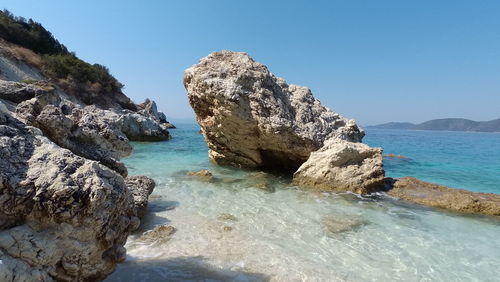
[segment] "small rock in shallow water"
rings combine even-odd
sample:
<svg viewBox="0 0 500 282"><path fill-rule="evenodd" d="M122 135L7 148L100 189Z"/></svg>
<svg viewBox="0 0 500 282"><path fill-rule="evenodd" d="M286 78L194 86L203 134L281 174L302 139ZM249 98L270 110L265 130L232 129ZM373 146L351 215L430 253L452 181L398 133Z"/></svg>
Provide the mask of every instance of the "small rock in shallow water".
<svg viewBox="0 0 500 282"><path fill-rule="evenodd" d="M206 170L202 170L194 172L187 172L188 177L189 176L192 176L198 180L200 181L212 183L215 182L216 179L211 172L205 169Z"/></svg>
<svg viewBox="0 0 500 282"><path fill-rule="evenodd" d="M388 154L384 154L383 157L390 158L405 159L409 159L408 157L401 155L399 155L392 153Z"/></svg>
<svg viewBox="0 0 500 282"><path fill-rule="evenodd" d="M221 214L220 214L218 218L219 220L230 221L237 221L237 219L234 215L227 213L223 213Z"/></svg>
<svg viewBox="0 0 500 282"><path fill-rule="evenodd" d="M223 230L226 232L232 231L234 229L230 226L224 226Z"/></svg>
<svg viewBox="0 0 500 282"><path fill-rule="evenodd" d="M355 230L359 228L366 223L361 217L354 215L331 215L321 218L321 224L323 229L327 234L328 236L332 236L341 233Z"/></svg>
<svg viewBox="0 0 500 282"><path fill-rule="evenodd" d="M250 185L264 191L269 192L274 192L275 190L273 186L271 185L270 180L270 176L268 173L262 172L258 171L260 172L252 172L248 174L248 177L252 184Z"/></svg>
<svg viewBox="0 0 500 282"><path fill-rule="evenodd" d="M175 227L167 225L159 225L161 226L156 226L154 229L147 231L139 238L140 240L149 241L157 241L166 240L170 239L170 236L176 231Z"/></svg>

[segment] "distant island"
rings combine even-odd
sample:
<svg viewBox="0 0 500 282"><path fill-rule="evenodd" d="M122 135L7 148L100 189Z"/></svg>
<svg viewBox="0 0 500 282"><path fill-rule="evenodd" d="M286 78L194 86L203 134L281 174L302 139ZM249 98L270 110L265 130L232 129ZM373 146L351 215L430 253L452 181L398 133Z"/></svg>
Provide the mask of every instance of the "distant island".
<svg viewBox="0 0 500 282"><path fill-rule="evenodd" d="M459 118L446 118L444 119L436 119L424 122L419 124L415 124L407 122L391 122L377 125L369 126L365 128L385 129L394 129L417 130L425 130L448 131L462 131L485 132L500 132L500 119L497 119L489 121L475 121L467 119Z"/></svg>

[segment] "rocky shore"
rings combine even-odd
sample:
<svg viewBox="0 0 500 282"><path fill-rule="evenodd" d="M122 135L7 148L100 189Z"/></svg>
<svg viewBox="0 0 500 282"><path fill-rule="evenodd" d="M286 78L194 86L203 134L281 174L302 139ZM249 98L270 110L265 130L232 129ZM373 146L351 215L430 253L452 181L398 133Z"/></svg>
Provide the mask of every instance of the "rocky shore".
<svg viewBox="0 0 500 282"><path fill-rule="evenodd" d="M389 195L414 203L461 212L491 215L499 215L500 203L498 195L471 192L448 188L411 178L393 179L385 178L383 164L382 149L370 147L361 143L365 132L356 125L355 121L344 117L323 106L306 87L287 84L285 80L274 75L262 64L255 61L246 53L223 51L210 54L185 71L184 82L188 97L209 148L208 157L217 164L265 170L279 170L293 174L293 183L306 189L364 194L376 192L385 192Z"/></svg>
<svg viewBox="0 0 500 282"><path fill-rule="evenodd" d="M96 98L93 104L88 92L66 91L57 81L45 75L33 65L16 57L10 44L3 42L0 51L0 269L0 281L93 281L102 279L113 271L116 264L124 260L126 252L124 245L129 234L139 227L140 219L146 212L148 197L155 185L153 180L144 176L130 176L120 159L131 154L132 148L128 141L157 141L171 139L168 129L173 127L157 109L153 101L147 100L143 104L135 105L121 92L110 95L102 99ZM34 57L39 55L30 53Z"/></svg>

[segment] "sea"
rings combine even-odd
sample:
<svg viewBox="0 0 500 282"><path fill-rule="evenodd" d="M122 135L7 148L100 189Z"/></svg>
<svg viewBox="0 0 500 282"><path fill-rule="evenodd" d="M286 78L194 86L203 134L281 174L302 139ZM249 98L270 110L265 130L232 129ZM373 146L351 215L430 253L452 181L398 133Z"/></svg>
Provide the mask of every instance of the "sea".
<svg viewBox="0 0 500 282"><path fill-rule="evenodd" d="M206 145L196 123L176 124L177 128L172 130L173 140L156 143L134 143L134 153L124 160L131 175L148 175L158 183L150 199L149 210L139 230L127 240L127 258L106 281L500 281L500 219L474 215L466 215L405 203L381 193L366 197L348 193L326 193L304 190L290 185L290 175L265 175L235 168L216 166L208 161ZM410 176L451 187L479 192L500 193L500 133L483 133L368 129L363 142L376 147L382 147L386 155L394 154L399 157L386 157L384 161L387 176L395 177ZM152 240L143 235L158 225L169 225L175 228L175 233ZM216 180L208 183L188 175L189 171L210 170ZM261 189L263 180L267 189Z"/></svg>

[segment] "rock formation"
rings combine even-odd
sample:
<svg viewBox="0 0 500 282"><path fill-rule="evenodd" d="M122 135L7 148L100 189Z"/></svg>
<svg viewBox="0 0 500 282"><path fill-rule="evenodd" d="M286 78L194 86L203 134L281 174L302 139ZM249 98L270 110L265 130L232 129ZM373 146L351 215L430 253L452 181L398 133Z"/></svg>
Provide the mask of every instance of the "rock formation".
<svg viewBox="0 0 500 282"><path fill-rule="evenodd" d="M354 142L360 142L365 133L353 121L345 118L325 107L314 97L309 88L293 85L289 85L282 79L275 76L262 64L256 62L245 53L223 51L213 53L203 59L198 63L185 71L184 84L188 92L189 101L196 114L209 148L209 158L219 164L254 168L261 167L279 167L291 170L297 168L308 159L310 153L322 147L323 142L331 138L338 138Z"/></svg>
<svg viewBox="0 0 500 282"><path fill-rule="evenodd" d="M47 82L41 81L31 84L20 82L12 81L0 80L0 99L4 99L15 103L19 103L26 100L39 96L54 92L54 87Z"/></svg>
<svg viewBox="0 0 500 282"><path fill-rule="evenodd" d="M125 178L125 182L128 188L131 192L134 198L135 207L137 212L138 217L141 218L146 214L147 210L148 200L149 196L153 191L156 185L153 179L145 176L130 176Z"/></svg>
<svg viewBox="0 0 500 282"><path fill-rule="evenodd" d="M457 212L500 216L500 195L497 194L473 192L460 189L455 189L422 181L412 177L405 177L391 180L391 189L386 193L392 196L406 201L427 206L449 210Z"/></svg>
<svg viewBox="0 0 500 282"><path fill-rule="evenodd" d="M337 191L351 191L359 193L369 193L383 188L384 173L380 149L373 149L360 143L365 133L353 121L345 118L325 107L314 97L309 88L293 85L289 85L282 79L275 76L263 65L255 61L245 53L223 51L210 54L195 65L185 71L184 84L188 92L188 97L209 147L209 158L219 164L252 168L279 169L292 172L299 168L295 175L296 184Z"/></svg>
<svg viewBox="0 0 500 282"><path fill-rule="evenodd" d="M119 159L132 153L132 148L128 141L149 141L166 140L171 138L167 128L171 126L166 120L165 115L157 111L155 103L150 101L143 107L135 104L118 89L114 92L102 93L98 85L71 82L72 77L62 81L37 68L42 59L38 54L0 39L0 281L95 281L103 278L114 270L116 263L124 261L126 252L124 246L127 236L140 225L139 218L146 212L148 197L154 187L154 180L143 176L127 176L127 169ZM62 82L70 84L63 87Z"/></svg>
<svg viewBox="0 0 500 282"><path fill-rule="evenodd" d="M366 194L381 190L385 182L382 155L382 150L378 148L372 148L365 144L349 142L344 140L331 139L326 141L324 146L311 154L308 160L295 172L293 180L295 184L308 187L313 187L330 191L349 191L361 194Z"/></svg>
<svg viewBox="0 0 500 282"><path fill-rule="evenodd" d="M52 279L77 281L101 278L113 271L115 263L125 259L125 250L123 246L129 233L138 227L139 222L132 195L120 175L94 161L87 160L74 154L69 150L61 148L43 136L40 130L25 125L7 113L1 112L0 118L0 254L2 261L0 268L0 280L9 281L23 277L28 281L39 281L43 277L47 282Z"/></svg>
<svg viewBox="0 0 500 282"><path fill-rule="evenodd" d="M146 99L146 101L142 103L137 105L139 109L138 113L142 114L143 116L150 117L159 122L166 125L164 126L167 128L175 128L175 126L171 124L171 123L167 121L166 116L163 112L158 112L157 107L155 102L148 99Z"/></svg>

